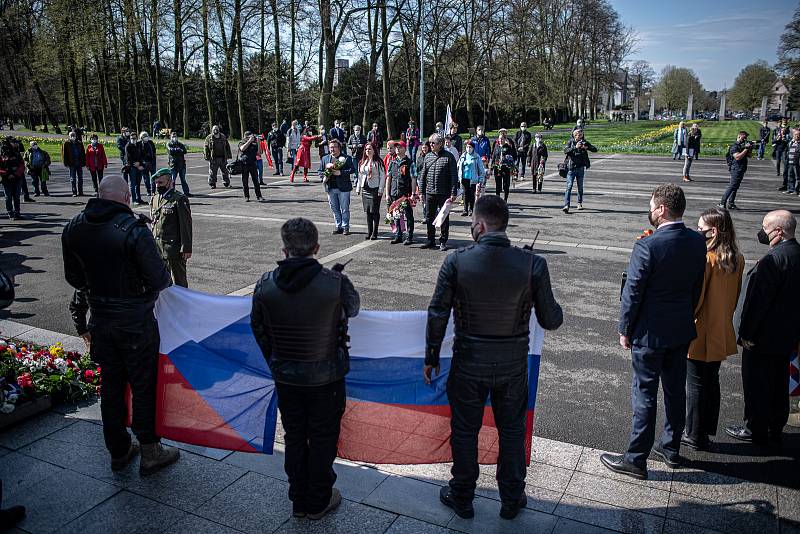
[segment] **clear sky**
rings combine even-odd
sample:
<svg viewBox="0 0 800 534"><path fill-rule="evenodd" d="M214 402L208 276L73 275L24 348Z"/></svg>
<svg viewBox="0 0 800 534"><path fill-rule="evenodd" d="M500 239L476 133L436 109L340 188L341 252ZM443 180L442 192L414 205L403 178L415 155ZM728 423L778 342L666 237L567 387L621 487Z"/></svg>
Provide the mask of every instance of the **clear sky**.
<svg viewBox="0 0 800 534"><path fill-rule="evenodd" d="M638 37L638 44L631 58L648 60L657 74L668 64L693 69L706 90L719 90L732 85L735 78L743 67L761 58L772 65L777 61L777 48L779 37L798 6L798 0L674 0L667 2L648 0L608 0L620 15L624 24L634 29Z"/></svg>

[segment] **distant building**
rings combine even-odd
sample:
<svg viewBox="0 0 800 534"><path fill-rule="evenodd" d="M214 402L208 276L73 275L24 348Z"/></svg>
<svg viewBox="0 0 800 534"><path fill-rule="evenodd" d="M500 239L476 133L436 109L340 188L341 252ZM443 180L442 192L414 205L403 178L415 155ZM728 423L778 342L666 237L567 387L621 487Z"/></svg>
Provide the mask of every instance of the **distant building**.
<svg viewBox="0 0 800 534"><path fill-rule="evenodd" d="M782 114L785 114L787 110L786 108L788 101L790 90L784 80L780 78L778 78L773 85L769 96L768 109L771 112L778 112Z"/></svg>
<svg viewBox="0 0 800 534"><path fill-rule="evenodd" d="M338 85L339 81L340 72L343 70L349 69L349 59L340 59L336 58L336 64L334 76L334 86Z"/></svg>

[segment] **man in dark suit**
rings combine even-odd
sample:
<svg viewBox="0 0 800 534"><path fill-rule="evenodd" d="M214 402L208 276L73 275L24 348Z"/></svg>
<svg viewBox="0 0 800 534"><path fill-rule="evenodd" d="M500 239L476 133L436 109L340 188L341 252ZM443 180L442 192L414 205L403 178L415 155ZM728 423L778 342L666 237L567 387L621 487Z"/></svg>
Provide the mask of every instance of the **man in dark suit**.
<svg viewBox="0 0 800 534"><path fill-rule="evenodd" d="M737 439L762 445L770 440L780 441L782 430L788 419L788 358L800 341L800 309L796 306L800 299L800 245L795 238L796 220L789 211L780 210L767 213L758 234L758 242L770 246L770 250L748 274L748 283L742 307L738 342L743 348L741 367L744 397L744 426L728 426L725 433Z"/></svg>
<svg viewBox="0 0 800 534"><path fill-rule="evenodd" d="M696 337L694 311L701 295L706 258L705 240L700 234L685 227L681 220L687 204L682 189L674 184L663 184L656 188L650 201L649 221L657 229L652 235L635 242L627 272L627 281L622 293L619 329L619 342L622 347L631 351L633 372L632 393L633 417L629 448L624 455L602 454L601 460L607 469L640 479L647 479L646 460L652 450L662 462L673 468L679 465L680 438L685 426L685 402L686 360L689 343ZM663 385L666 420L660 443L654 448L659 379Z"/></svg>

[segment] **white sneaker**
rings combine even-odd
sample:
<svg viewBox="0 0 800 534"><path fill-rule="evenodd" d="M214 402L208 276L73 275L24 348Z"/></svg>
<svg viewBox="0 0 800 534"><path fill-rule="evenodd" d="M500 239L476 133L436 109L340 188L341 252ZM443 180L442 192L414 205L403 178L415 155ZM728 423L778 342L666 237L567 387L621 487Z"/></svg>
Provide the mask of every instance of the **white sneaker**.
<svg viewBox="0 0 800 534"><path fill-rule="evenodd" d="M578 210L582 210L584 209L582 203L578 203L577 208Z"/></svg>
<svg viewBox="0 0 800 534"><path fill-rule="evenodd" d="M569 205L566 205L562 207L562 211L565 213L569 213Z"/></svg>

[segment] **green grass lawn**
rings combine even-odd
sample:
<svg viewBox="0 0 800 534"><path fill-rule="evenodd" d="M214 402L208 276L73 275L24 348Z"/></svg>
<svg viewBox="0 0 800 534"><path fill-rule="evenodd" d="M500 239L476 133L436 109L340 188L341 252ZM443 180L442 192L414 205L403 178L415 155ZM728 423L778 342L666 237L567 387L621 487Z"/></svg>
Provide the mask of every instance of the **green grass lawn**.
<svg viewBox="0 0 800 534"><path fill-rule="evenodd" d="M54 139L20 135L16 135L22 142L25 147L29 147L29 142L35 139L40 147L49 154L52 162L61 162L61 142ZM119 152L115 141L101 141L105 149L106 155L109 160L119 158ZM166 144L166 140L154 141L156 145L157 154L163 156L167 156ZM187 146L188 153L199 153L203 149L199 147ZM161 161L166 165L166 159ZM0 138L5 137L0 134Z"/></svg>

